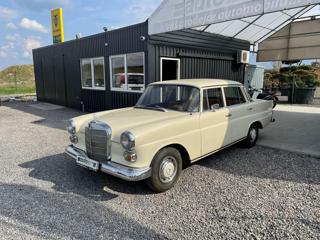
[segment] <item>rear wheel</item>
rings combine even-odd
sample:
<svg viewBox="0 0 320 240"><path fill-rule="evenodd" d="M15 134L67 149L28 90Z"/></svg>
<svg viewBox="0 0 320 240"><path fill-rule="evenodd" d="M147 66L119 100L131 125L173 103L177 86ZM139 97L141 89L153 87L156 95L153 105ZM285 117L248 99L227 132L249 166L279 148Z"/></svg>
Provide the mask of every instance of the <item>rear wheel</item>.
<svg viewBox="0 0 320 240"><path fill-rule="evenodd" d="M257 124L255 124L251 126L248 132L247 137L244 141L244 143L246 147L251 148L255 146L259 136L259 128Z"/></svg>
<svg viewBox="0 0 320 240"><path fill-rule="evenodd" d="M163 192L168 190L173 187L178 180L180 176L182 169L182 158L180 153L177 149L168 147L170 148L165 148L160 150L154 158L152 164L152 175L147 181L148 186L155 192Z"/></svg>

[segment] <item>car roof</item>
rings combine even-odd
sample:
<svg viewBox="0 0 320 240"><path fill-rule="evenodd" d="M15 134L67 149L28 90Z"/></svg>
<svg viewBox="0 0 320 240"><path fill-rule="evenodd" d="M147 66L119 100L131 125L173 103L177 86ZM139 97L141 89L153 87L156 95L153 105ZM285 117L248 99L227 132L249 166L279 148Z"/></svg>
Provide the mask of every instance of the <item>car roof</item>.
<svg viewBox="0 0 320 240"><path fill-rule="evenodd" d="M149 85L160 85L164 84L173 85L181 85L192 86L200 88L212 87L216 86L220 86L237 85L241 86L241 83L234 81L225 80L219 79L186 79L182 80L174 80L158 82L155 82Z"/></svg>

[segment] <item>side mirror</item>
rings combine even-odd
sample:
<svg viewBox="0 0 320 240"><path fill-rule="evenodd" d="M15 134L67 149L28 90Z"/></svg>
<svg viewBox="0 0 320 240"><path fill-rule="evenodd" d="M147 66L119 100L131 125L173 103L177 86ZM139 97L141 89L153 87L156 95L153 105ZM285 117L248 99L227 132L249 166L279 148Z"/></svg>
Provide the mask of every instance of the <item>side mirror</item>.
<svg viewBox="0 0 320 240"><path fill-rule="evenodd" d="M219 104L214 104L210 106L210 110L213 112L214 112L221 107L220 106Z"/></svg>

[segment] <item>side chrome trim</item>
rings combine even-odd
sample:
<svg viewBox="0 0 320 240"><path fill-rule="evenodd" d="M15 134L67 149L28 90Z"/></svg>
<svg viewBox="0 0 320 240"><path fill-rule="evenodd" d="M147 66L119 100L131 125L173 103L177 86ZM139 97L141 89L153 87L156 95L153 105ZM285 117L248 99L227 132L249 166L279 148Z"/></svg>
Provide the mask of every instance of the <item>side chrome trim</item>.
<svg viewBox="0 0 320 240"><path fill-rule="evenodd" d="M110 161L111 162L103 163L99 163L100 165L100 171L119 178L128 181L140 181L148 178L151 177L151 168L141 168L137 169L124 166ZM80 156L85 157L89 159L85 153L81 150L74 147L74 146L70 145L65 149L65 153L69 156L74 159L76 159Z"/></svg>
<svg viewBox="0 0 320 240"><path fill-rule="evenodd" d="M190 161L191 163L192 164L200 160L209 156L218 152L227 148L240 142L246 139L246 138L246 137L239 140L225 146L217 150L211 152L200 157Z"/></svg>

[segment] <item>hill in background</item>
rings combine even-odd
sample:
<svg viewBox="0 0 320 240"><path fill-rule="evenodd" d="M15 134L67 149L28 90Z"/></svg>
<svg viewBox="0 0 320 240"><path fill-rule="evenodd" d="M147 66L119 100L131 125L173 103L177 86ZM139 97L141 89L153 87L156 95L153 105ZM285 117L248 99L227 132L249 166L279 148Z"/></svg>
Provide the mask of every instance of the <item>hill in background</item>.
<svg viewBox="0 0 320 240"><path fill-rule="evenodd" d="M0 72L0 95L20 94L27 93L34 93L35 91L35 87L34 68L32 64L27 64L29 65L17 65L11 66L1 71Z"/></svg>

